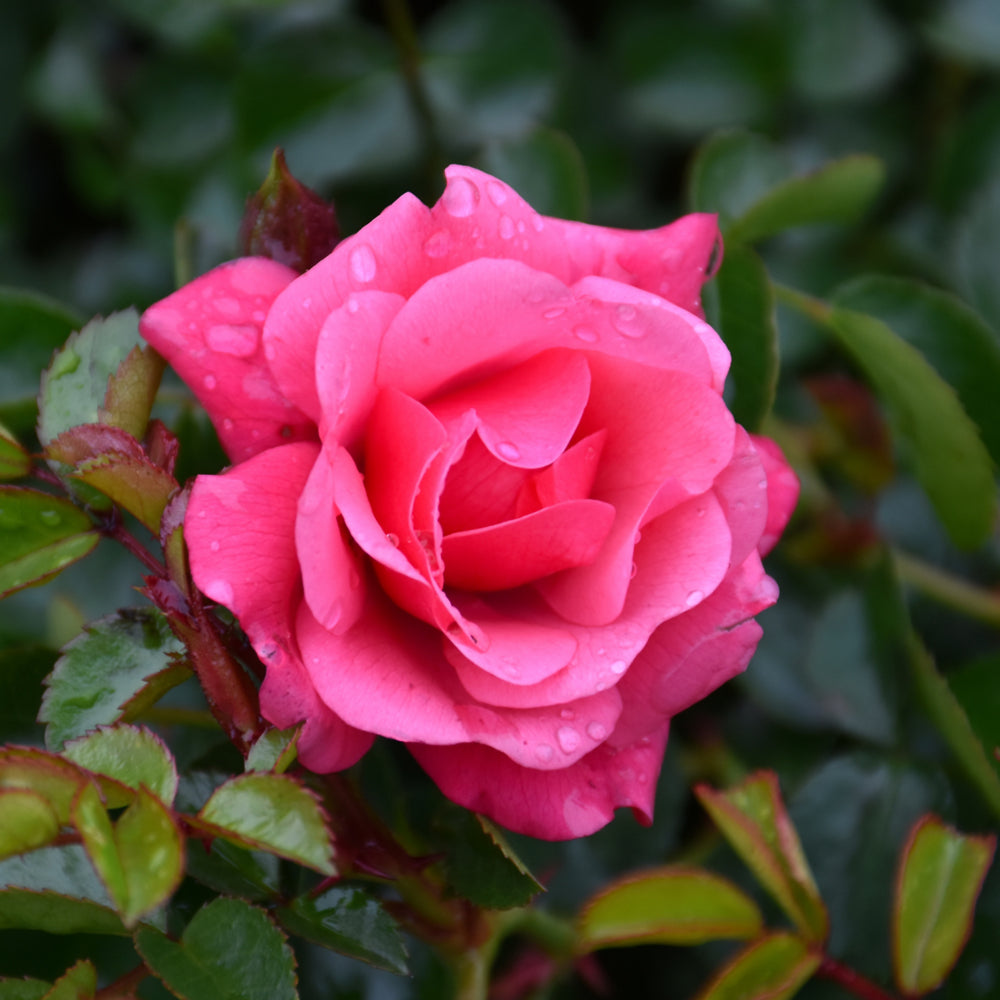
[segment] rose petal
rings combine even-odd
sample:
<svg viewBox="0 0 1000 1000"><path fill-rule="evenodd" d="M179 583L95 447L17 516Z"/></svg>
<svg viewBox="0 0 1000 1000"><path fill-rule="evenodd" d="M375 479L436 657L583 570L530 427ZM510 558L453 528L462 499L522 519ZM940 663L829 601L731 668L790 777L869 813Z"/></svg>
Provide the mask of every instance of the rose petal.
<svg viewBox="0 0 1000 1000"><path fill-rule="evenodd" d="M480 592L513 588L561 570L589 564L595 559L614 521L615 511L612 506L599 501L583 499L567 501L501 524L445 536L441 547L447 585Z"/></svg>
<svg viewBox="0 0 1000 1000"><path fill-rule="evenodd" d="M440 494L438 516L440 526L445 533L472 530L507 520L522 512L515 508L522 488L532 475L530 471L503 462L486 449L477 435L468 440L460 457L448 470L443 489Z"/></svg>
<svg viewBox="0 0 1000 1000"><path fill-rule="evenodd" d="M800 486L798 478L787 463L779 446L770 439L758 436L752 436L753 445L757 448L765 474L768 510L766 524L758 546L759 551L763 555L770 551L782 533L797 503Z"/></svg>
<svg viewBox="0 0 1000 1000"><path fill-rule="evenodd" d="M593 487L607 435L606 429L585 437L568 449L549 466L528 478L518 491L515 507L515 516L523 516L536 510L569 500L588 498Z"/></svg>
<svg viewBox="0 0 1000 1000"><path fill-rule="evenodd" d="M758 450L742 427L736 426L736 442L731 462L716 479L713 489L725 512L732 537L731 565L736 566L743 562L751 552L755 551L765 528L768 512L767 495L761 484L767 485Z"/></svg>
<svg viewBox="0 0 1000 1000"><path fill-rule="evenodd" d="M483 746L473 744L445 747L410 744L409 750L448 798L469 809L489 815L500 824L516 832L547 840L561 840L589 835L610 822L616 807L631 806L642 823L651 824L655 791L669 728L665 724L660 731L629 747L616 749L603 744L568 768L540 771L518 766L508 758Z"/></svg>

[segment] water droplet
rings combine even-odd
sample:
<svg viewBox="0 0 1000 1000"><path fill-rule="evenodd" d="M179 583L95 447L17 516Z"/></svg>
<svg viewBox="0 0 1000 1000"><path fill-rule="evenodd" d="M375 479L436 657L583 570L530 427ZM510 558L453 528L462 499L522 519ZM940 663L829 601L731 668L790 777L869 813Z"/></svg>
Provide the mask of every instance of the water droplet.
<svg viewBox="0 0 1000 1000"><path fill-rule="evenodd" d="M55 510L42 510L39 515L40 518L43 523L49 526L58 526L61 522L61 517Z"/></svg>
<svg viewBox="0 0 1000 1000"><path fill-rule="evenodd" d="M373 249L367 244L360 244L351 251L349 259L349 266L352 277L360 283L368 283L374 279L377 269L377 262Z"/></svg>
<svg viewBox="0 0 1000 1000"><path fill-rule="evenodd" d="M631 565L629 577L630 581L635 578L638 572L637 564L633 561Z"/></svg>
<svg viewBox="0 0 1000 1000"><path fill-rule="evenodd" d="M455 218L464 218L472 215L476 208L480 199L480 194L478 188L473 182L466 178L460 177L450 181L441 197L441 202L446 212Z"/></svg>
<svg viewBox="0 0 1000 1000"><path fill-rule="evenodd" d="M594 741L601 741L607 736L607 728L601 723L597 721L591 721L586 728L587 735Z"/></svg>
<svg viewBox="0 0 1000 1000"><path fill-rule="evenodd" d="M535 755L538 760L543 763L547 763L552 760L554 753L553 747L545 742L536 746L535 751Z"/></svg>
<svg viewBox="0 0 1000 1000"><path fill-rule="evenodd" d="M565 307L558 306L547 309L543 313L543 318L550 320L555 319L563 315L566 311Z"/></svg>
<svg viewBox="0 0 1000 1000"><path fill-rule="evenodd" d="M217 379L212 375L206 375L203 380L203 383L206 389L211 390L215 389L217 384Z"/></svg>
<svg viewBox="0 0 1000 1000"><path fill-rule="evenodd" d="M398 535L390 532L391 533L386 533L386 540L394 547L398 548L400 544L400 540Z"/></svg>
<svg viewBox="0 0 1000 1000"><path fill-rule="evenodd" d="M516 226L517 232L522 234L526 231L526 226L524 220L518 219ZM527 245L525 242L525 246Z"/></svg>
<svg viewBox="0 0 1000 1000"><path fill-rule="evenodd" d="M606 651L604 647L600 647L595 651L595 655L600 656L601 656L605 655Z"/></svg>
<svg viewBox="0 0 1000 1000"><path fill-rule="evenodd" d="M497 444L496 449L500 457L509 461L517 461L521 456L519 449L512 443L504 441Z"/></svg>
<svg viewBox="0 0 1000 1000"><path fill-rule="evenodd" d="M573 332L576 337L583 342L588 343L595 343L599 338L598 333L589 326L581 325L574 328Z"/></svg>
<svg viewBox="0 0 1000 1000"><path fill-rule="evenodd" d="M639 784L645 784L648 780L648 776L643 772L637 773L636 779Z"/></svg>
<svg viewBox="0 0 1000 1000"><path fill-rule="evenodd" d="M438 231L429 236L423 245L424 252L428 256L436 259L447 255L451 249L452 239L449 233L445 231Z"/></svg>
<svg viewBox="0 0 1000 1000"><path fill-rule="evenodd" d="M758 482L757 487L761 490L767 490L767 479L763 479Z"/></svg>
<svg viewBox="0 0 1000 1000"><path fill-rule="evenodd" d="M257 349L259 337L259 331L256 326L248 325L234 325L222 324L211 327L207 332L206 337L207 347L216 352L238 357L247 357L253 354Z"/></svg>
<svg viewBox="0 0 1000 1000"><path fill-rule="evenodd" d="M579 732L573 726L564 726L557 729L556 738L558 743L562 751L567 754L571 754L579 747L581 740Z"/></svg>
<svg viewBox="0 0 1000 1000"><path fill-rule="evenodd" d="M505 185L495 180L492 180L487 183L487 193L490 200L494 205L498 207L505 203L508 197L507 190Z"/></svg>
<svg viewBox="0 0 1000 1000"><path fill-rule="evenodd" d="M498 224L498 232L501 238L505 240L511 239L514 235L516 230L513 220L508 215L502 215Z"/></svg>
<svg viewBox="0 0 1000 1000"><path fill-rule="evenodd" d="M628 665L625 660L617 660L611 663L610 668L611 672L617 675L622 675L626 670Z"/></svg>
<svg viewBox="0 0 1000 1000"><path fill-rule="evenodd" d="M572 710L567 708L565 708L560 711L560 717L567 721L571 721L576 718L576 713Z"/></svg>
<svg viewBox="0 0 1000 1000"><path fill-rule="evenodd" d="M703 592L699 590L693 590L686 597L685 602L687 607L691 608L700 603L704 598Z"/></svg>
<svg viewBox="0 0 1000 1000"><path fill-rule="evenodd" d="M218 552L220 549L220 543L217 539L210 542L210 550L213 552Z"/></svg>
<svg viewBox="0 0 1000 1000"><path fill-rule="evenodd" d="M544 227L544 221L542 217L538 215L536 215L531 218L532 225L536 232L541 232Z"/></svg>
<svg viewBox="0 0 1000 1000"><path fill-rule="evenodd" d="M229 418L224 418L222 423L223 427L223 430L227 431L227 432L232 430L234 426L233 421Z"/></svg>
<svg viewBox="0 0 1000 1000"><path fill-rule="evenodd" d="M307 310L311 309L312 305L312 297L306 297L302 303L303 308Z"/></svg>
<svg viewBox="0 0 1000 1000"><path fill-rule="evenodd" d="M633 305L628 304L621 304L616 308L613 320L614 327L623 335L635 339L643 337L647 332L645 324Z"/></svg>
<svg viewBox="0 0 1000 1000"><path fill-rule="evenodd" d="M594 686L596 692L600 692L604 690L608 687L607 681L603 680L598 680Z"/></svg>

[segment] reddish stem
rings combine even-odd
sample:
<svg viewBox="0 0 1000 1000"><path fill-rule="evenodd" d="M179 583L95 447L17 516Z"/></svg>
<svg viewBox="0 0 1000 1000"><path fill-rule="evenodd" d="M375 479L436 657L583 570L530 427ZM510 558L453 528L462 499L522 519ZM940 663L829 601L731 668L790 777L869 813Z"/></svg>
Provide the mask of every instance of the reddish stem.
<svg viewBox="0 0 1000 1000"><path fill-rule="evenodd" d="M165 577L167 573L164 564L158 560L124 527L119 511L115 508L110 515L101 522L100 527L101 533L107 537L111 538L123 546L149 570L158 577Z"/></svg>
<svg viewBox="0 0 1000 1000"><path fill-rule="evenodd" d="M887 991L853 969L825 955L816 973L817 976L833 981L862 1000L899 1000L897 995Z"/></svg>
<svg viewBox="0 0 1000 1000"><path fill-rule="evenodd" d="M115 981L97 992L94 1000L131 1000L135 995L135 988L150 975L149 969L143 963Z"/></svg>

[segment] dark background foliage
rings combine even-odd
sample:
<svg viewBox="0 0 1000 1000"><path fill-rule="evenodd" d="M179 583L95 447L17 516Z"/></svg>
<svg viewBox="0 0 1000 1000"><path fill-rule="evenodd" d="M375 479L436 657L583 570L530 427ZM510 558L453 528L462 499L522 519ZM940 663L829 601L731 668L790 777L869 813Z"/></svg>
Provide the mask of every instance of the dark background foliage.
<svg viewBox="0 0 1000 1000"><path fill-rule="evenodd" d="M874 272L916 280L957 295L985 322L995 350L1000 312L1000 17L993 0L724 0L600 3L475 0L415 4L290 0L46 0L3 7L0 31L0 283L51 296L51 331L21 328L9 301L0 317L0 421L30 437L38 375L65 334L67 313L83 316L152 303L183 277L232 256L244 200L259 184L278 145L296 176L336 202L342 230L350 234L406 189L430 202L440 193L445 163L468 162L507 178L543 213L638 229L663 224L689 207L688 187L696 148L717 130L749 130L774 142L765 154L745 156L727 180L721 210L746 205L780 173L805 171L850 153L872 153L886 164L886 182L872 210L859 224L798 228L759 246L772 278L823 298L851 278ZM625 815L598 836L564 846L517 841L525 859L550 886L545 905L566 913L612 877L638 866L679 857L702 861L749 885L733 856L721 848L687 790L694 778L723 783L753 767L776 768L834 923L831 951L874 976L887 974L889 898L894 860L911 822L931 809L970 832L997 825L958 769L918 698L892 625L902 612L881 544L995 593L1000 571L996 538L970 553L953 547L911 474L910 456L891 442L882 410L847 359L816 326L781 306L777 317L782 366L774 414L763 427L785 445L804 481L800 512L769 567L783 588L779 605L761 617L766 635L747 676L678 719L661 779L656 825L644 831ZM36 740L39 681L82 622L134 602L135 567L102 545L96 556L49 585L0 604L0 736ZM913 621L987 748L1000 744L1000 656L996 628L929 596L911 577L904 596ZM720 958L718 947L692 950L644 948L601 956L616 996L691 997ZM374 972L316 949L302 948L300 979L303 997L439 996L430 970L416 982ZM115 942L2 931L0 974L54 977L80 954L120 963ZM993 997L1000 988L1000 879L995 872L984 891L972 940L944 996ZM370 792L388 816L404 804L419 822L438 804L434 790L405 756L383 745L363 765ZM162 412L181 432L185 475L223 462L207 426L175 383L166 385ZM975 419L996 460L1000 404L987 398ZM212 750L213 734L191 730L171 743L188 761ZM820 1000L846 995L811 983L800 996ZM576 980L559 995L590 995Z"/></svg>

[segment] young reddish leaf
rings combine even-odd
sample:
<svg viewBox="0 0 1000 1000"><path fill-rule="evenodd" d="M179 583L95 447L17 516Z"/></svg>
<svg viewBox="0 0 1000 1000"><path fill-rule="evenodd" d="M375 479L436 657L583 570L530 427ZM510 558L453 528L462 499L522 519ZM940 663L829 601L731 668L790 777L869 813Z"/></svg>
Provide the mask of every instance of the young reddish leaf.
<svg viewBox="0 0 1000 1000"><path fill-rule="evenodd" d="M129 720L153 703L168 690L191 676L191 672L180 658L184 648L171 631L164 616L152 608L122 610L88 625L83 633L66 645L47 681L38 720L47 723L45 738L49 750L59 750L64 743L100 726Z"/></svg>
<svg viewBox="0 0 1000 1000"><path fill-rule="evenodd" d="M111 779L113 783L138 791L143 784L166 804L171 805L177 792L178 778L175 762L167 747L158 736L148 729L125 724L109 727L102 727L65 745L63 756L98 775ZM132 801L132 796L101 782L110 808L114 808Z"/></svg>
<svg viewBox="0 0 1000 1000"><path fill-rule="evenodd" d="M0 486L0 598L27 587L43 583L86 555L97 545L99 538L89 517L81 510L68 501L37 490L20 487Z"/></svg>
<svg viewBox="0 0 1000 1000"><path fill-rule="evenodd" d="M51 804L40 793L28 789L10 788L0 788L0 814L3 818L0 828L0 858L16 855L45 845L55 838L59 831L60 825L58 817Z"/></svg>
<svg viewBox="0 0 1000 1000"><path fill-rule="evenodd" d="M287 729L278 729L273 727L265 731L255 742L246 758L245 771L265 771L282 774L293 764L297 757L297 746L301 724Z"/></svg>
<svg viewBox="0 0 1000 1000"><path fill-rule="evenodd" d="M722 938L750 938L760 933L764 921L755 903L732 883L704 869L668 866L631 875L602 890L586 904L580 917L578 939L580 950L587 951L604 947L651 943L691 945Z"/></svg>
<svg viewBox="0 0 1000 1000"><path fill-rule="evenodd" d="M144 441L145 450L150 460L170 475L174 475L174 470L179 453L179 441L176 435L158 419L154 419L149 422Z"/></svg>
<svg viewBox="0 0 1000 1000"><path fill-rule="evenodd" d="M893 912L893 963L896 982L901 991L908 996L920 996L937 988L952 969L967 941L972 929L973 910L996 847L996 836L964 835L948 827L935 816L928 815L915 825L901 855Z"/></svg>
<svg viewBox="0 0 1000 1000"><path fill-rule="evenodd" d="M786 1000L794 995L818 968L822 956L804 940L790 933L778 932L761 938L728 962L698 996L695 1000Z"/></svg>
<svg viewBox="0 0 1000 1000"><path fill-rule="evenodd" d="M192 919L177 943L150 926L142 926L134 933L136 948L150 969L182 1000L297 1000L295 958L283 935L264 911L240 900L219 898L207 904Z"/></svg>
<svg viewBox="0 0 1000 1000"><path fill-rule="evenodd" d="M75 466L104 455L116 454L128 456L138 460L144 456L144 451L139 441L129 433L117 427L98 423L89 423L72 427L64 431L48 444L45 450L46 458L71 466Z"/></svg>
<svg viewBox="0 0 1000 1000"><path fill-rule="evenodd" d="M95 995L97 984L97 976L95 966L88 960L80 960L68 969L64 975L57 979L50 990L43 995L43 1000L91 1000Z"/></svg>
<svg viewBox="0 0 1000 1000"><path fill-rule="evenodd" d="M0 424L0 480L16 479L27 475L31 468L31 457L27 450L23 448L7 428Z"/></svg>
<svg viewBox="0 0 1000 1000"><path fill-rule="evenodd" d="M190 482L173 496L164 511L161 520L159 538L164 554L164 560L172 582L179 588L185 599L190 600L192 592L192 586L186 546L184 541L183 526L190 494Z"/></svg>
<svg viewBox="0 0 1000 1000"><path fill-rule="evenodd" d="M154 534L158 534L163 512L170 498L179 487L175 478L144 456L138 459L121 453L111 453L91 460L78 467L71 478L96 489L130 513Z"/></svg>
<svg viewBox="0 0 1000 1000"><path fill-rule="evenodd" d="M408 974L406 950L396 923L379 902L359 888L335 886L314 899L310 896L297 897L288 907L277 907L275 917L286 930L295 935L399 975Z"/></svg>
<svg viewBox="0 0 1000 1000"><path fill-rule="evenodd" d="M220 836L241 846L269 851L312 868L328 876L335 874L332 843L323 811L315 795L290 777L271 773L254 772L233 778L217 788L192 823L210 836Z"/></svg>
<svg viewBox="0 0 1000 1000"><path fill-rule="evenodd" d="M152 407L165 366L164 360L150 347L137 345L128 353L109 380L103 402L99 410L99 421L119 427L139 439L144 436Z"/></svg>
<svg viewBox="0 0 1000 1000"><path fill-rule="evenodd" d="M694 791L730 844L808 940L818 942L825 940L828 932L828 916L805 857L797 834L782 801L776 775L772 772L756 772L741 784L721 792L700 784Z"/></svg>
<svg viewBox="0 0 1000 1000"><path fill-rule="evenodd" d="M41 796L51 807L59 824L64 825L69 822L71 805L80 787L88 781L86 775L70 762L57 755L33 748L8 746L0 749L0 790L11 789L29 790Z"/></svg>

